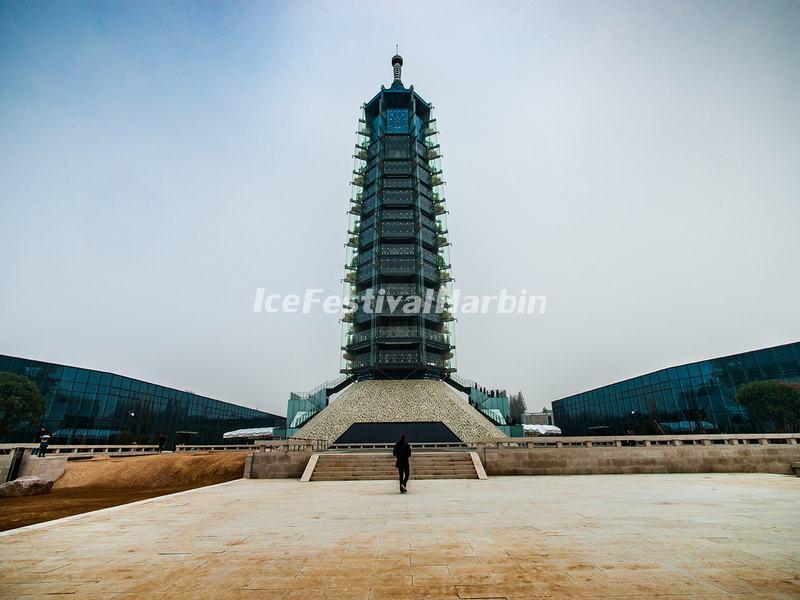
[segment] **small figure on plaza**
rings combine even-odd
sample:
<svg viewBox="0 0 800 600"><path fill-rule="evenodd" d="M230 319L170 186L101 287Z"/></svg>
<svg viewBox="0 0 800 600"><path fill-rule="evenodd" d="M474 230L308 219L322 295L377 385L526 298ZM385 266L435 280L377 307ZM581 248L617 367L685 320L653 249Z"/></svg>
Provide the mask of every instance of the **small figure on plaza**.
<svg viewBox="0 0 800 600"><path fill-rule="evenodd" d="M402 434L399 441L395 445L393 451L393 456L396 457L396 468L398 469L400 488L401 493L407 493L407 484L410 473L410 457L412 452L410 444L406 440L406 435Z"/></svg>

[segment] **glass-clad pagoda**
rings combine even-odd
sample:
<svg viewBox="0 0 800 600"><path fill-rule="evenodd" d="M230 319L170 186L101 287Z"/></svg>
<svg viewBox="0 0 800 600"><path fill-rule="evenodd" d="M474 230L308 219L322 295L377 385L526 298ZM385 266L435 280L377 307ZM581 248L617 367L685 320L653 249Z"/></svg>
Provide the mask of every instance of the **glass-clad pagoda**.
<svg viewBox="0 0 800 600"><path fill-rule="evenodd" d="M286 435L351 443L395 443L397 426L402 427L412 441L471 441L499 435L521 435L521 427L508 424L508 397L504 390L490 390L456 374L449 240L436 121L432 105L401 81L403 58L396 54L392 59L393 84L362 105L355 148L349 214L343 296L349 299L343 313L341 375L307 392L292 392L288 401Z"/></svg>
<svg viewBox="0 0 800 600"><path fill-rule="evenodd" d="M433 106L418 95L411 86L406 89L401 80L402 57L395 55L392 59L394 82L362 106L355 149L345 274L345 297L353 298L343 317L342 372L355 379L440 378L455 370L452 316L449 305L451 277L447 223L436 121L433 115Z"/></svg>

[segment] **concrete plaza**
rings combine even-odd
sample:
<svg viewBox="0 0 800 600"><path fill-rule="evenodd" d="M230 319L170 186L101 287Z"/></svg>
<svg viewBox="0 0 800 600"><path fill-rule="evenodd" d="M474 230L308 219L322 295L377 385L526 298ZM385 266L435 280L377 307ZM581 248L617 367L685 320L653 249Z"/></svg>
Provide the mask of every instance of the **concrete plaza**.
<svg viewBox="0 0 800 600"><path fill-rule="evenodd" d="M487 480L410 481L410 494L399 495L392 481L301 483L295 480L240 480L0 534L0 597L36 597L56 593L85 598L168 598L429 599L570 598L796 598L800 591L800 478L766 474L678 474L521 477L494 477Z"/></svg>

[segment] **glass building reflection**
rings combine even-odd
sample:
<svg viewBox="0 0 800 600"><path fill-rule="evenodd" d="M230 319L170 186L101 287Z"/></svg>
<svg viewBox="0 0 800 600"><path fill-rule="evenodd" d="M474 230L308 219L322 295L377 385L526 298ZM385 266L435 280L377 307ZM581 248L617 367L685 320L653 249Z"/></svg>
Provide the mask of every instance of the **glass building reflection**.
<svg viewBox="0 0 800 600"><path fill-rule="evenodd" d="M774 431L774 423L755 421L735 399L738 388L751 381L774 380L789 383L800 383L800 342L787 344L668 368L553 401L554 420L564 435L621 435L629 433L645 434L714 433L768 433Z"/></svg>
<svg viewBox="0 0 800 600"><path fill-rule="evenodd" d="M37 429L42 426L51 432L53 444L75 444L156 443L157 434L167 437L167 447L183 442L202 444L222 443L222 434L227 431L248 427L285 427L285 417L217 400L196 394L110 373L8 356L0 354L0 369L29 377L39 388L46 400L46 412L41 423L26 424L4 437L3 442L32 442Z"/></svg>

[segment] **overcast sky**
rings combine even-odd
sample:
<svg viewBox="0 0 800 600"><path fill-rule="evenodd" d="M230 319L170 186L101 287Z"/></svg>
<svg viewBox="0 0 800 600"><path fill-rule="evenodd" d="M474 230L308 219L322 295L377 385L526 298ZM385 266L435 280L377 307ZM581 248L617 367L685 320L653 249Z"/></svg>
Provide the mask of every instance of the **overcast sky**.
<svg viewBox="0 0 800 600"><path fill-rule="evenodd" d="M504 288L548 297L544 315L463 315L456 326L459 373L489 386L523 391L530 407L658 368L800 339L800 234L800 2L715 2L178 2L0 2L0 353L106 370L284 414L289 391L307 390L339 373L340 325L335 314L253 314L256 287L283 294L318 288L340 293L354 134L361 104L391 82L390 60L397 42L405 61L403 79L437 107L451 233L453 273L463 294L493 294Z"/></svg>

